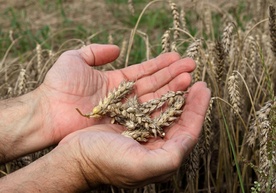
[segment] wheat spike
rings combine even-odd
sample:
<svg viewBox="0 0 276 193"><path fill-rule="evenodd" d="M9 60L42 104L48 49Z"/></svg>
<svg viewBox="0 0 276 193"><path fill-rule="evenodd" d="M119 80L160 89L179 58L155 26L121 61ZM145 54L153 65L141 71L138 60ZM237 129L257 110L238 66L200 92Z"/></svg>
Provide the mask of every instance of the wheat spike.
<svg viewBox="0 0 276 193"><path fill-rule="evenodd" d="M267 190L268 186L268 180L270 172L270 166L271 168L270 160L268 156L268 145L269 137L268 139L269 133L272 129L269 121L268 118L267 120L268 116L263 122L259 123L260 130L259 139L260 143L259 158L259 172L260 170L259 178L259 182L261 186L261 190L263 191Z"/></svg>
<svg viewBox="0 0 276 193"><path fill-rule="evenodd" d="M107 97L106 97L102 100L100 100L99 104L95 107L93 109L91 113L87 114L82 114L80 110L78 108L77 110L81 115L88 118L100 116L105 115L108 111L109 106L111 106L114 104L116 104L122 100L125 96L131 92L135 83L130 81L129 82L123 81L118 87L111 92L109 92Z"/></svg>
<svg viewBox="0 0 276 193"><path fill-rule="evenodd" d="M127 45L128 43L126 39L123 39L120 50L120 54L116 61L116 68L121 68L124 64L125 63L124 60L126 53L127 49Z"/></svg>
<svg viewBox="0 0 276 193"><path fill-rule="evenodd" d="M269 139L268 143L268 147L267 149L268 153L268 157L271 163L270 166L271 164L272 173L270 177L271 179L271 188L272 192L275 192L276 190L276 128L276 100L275 97L271 108L271 109L269 113L269 120L271 128L270 132L269 130L268 139Z"/></svg>
<svg viewBox="0 0 276 193"><path fill-rule="evenodd" d="M200 61L200 57L196 57L196 59L194 59L196 64L197 64L197 66L193 73L192 72L193 82L194 83L201 80L202 78L202 71L204 66L201 60Z"/></svg>
<svg viewBox="0 0 276 193"><path fill-rule="evenodd" d="M151 137L151 133L148 131L146 131L142 129L143 130L132 130L134 131L128 130L125 131L121 134L127 137L129 137L135 139L137 141L143 142L147 142L149 140L147 139Z"/></svg>
<svg viewBox="0 0 276 193"><path fill-rule="evenodd" d="M182 29L185 31L187 31L186 26L185 12L183 8L181 8L180 13L180 20L182 25Z"/></svg>
<svg viewBox="0 0 276 193"><path fill-rule="evenodd" d="M251 123L247 137L247 144L253 148L256 146L256 142L259 141L259 152L258 150L259 158L259 164L257 168L258 181L260 185L261 192L265 192L269 189L275 191L276 189L275 179L276 175L275 171L276 167L275 154L275 142L276 138L275 127L275 107L276 103L274 99L274 101L270 101L266 102L264 106L260 110L256 112L256 117ZM268 182L272 179L270 183Z"/></svg>
<svg viewBox="0 0 276 193"><path fill-rule="evenodd" d="M12 43L14 41L13 30L9 30L9 38Z"/></svg>
<svg viewBox="0 0 276 193"><path fill-rule="evenodd" d="M162 37L162 53L170 52L171 50L170 35L170 30L166 30Z"/></svg>
<svg viewBox="0 0 276 193"><path fill-rule="evenodd" d="M42 45L38 44L36 46L37 62L37 68L39 72L41 71L42 67L42 51L41 46Z"/></svg>
<svg viewBox="0 0 276 193"><path fill-rule="evenodd" d="M114 39L112 33L109 33L108 38L108 44L114 44Z"/></svg>
<svg viewBox="0 0 276 193"><path fill-rule="evenodd" d="M170 3L170 7L172 12L173 18L173 23L175 30L174 30L174 34L173 38L175 42L179 37L179 35L180 35L178 30L175 29L181 28L180 27L180 15L177 7L175 3L171 2Z"/></svg>
<svg viewBox="0 0 276 193"><path fill-rule="evenodd" d="M205 22L206 34L210 36L211 35L212 25L213 25L212 23L212 19L211 10L209 9L205 9L204 14L203 12L205 20L203 21Z"/></svg>
<svg viewBox="0 0 276 193"><path fill-rule="evenodd" d="M271 50L273 51L275 58L276 56L276 16L275 7L273 6L269 6L269 27L271 42Z"/></svg>
<svg viewBox="0 0 276 193"><path fill-rule="evenodd" d="M250 66L252 67L252 71L253 70L255 75L261 74L259 73L258 72L258 67L261 66L257 64L259 64L259 61L258 46L256 42L256 37L254 38L253 36L249 36L248 39L249 39L250 53ZM258 75L257 77L259 77Z"/></svg>
<svg viewBox="0 0 276 193"><path fill-rule="evenodd" d="M224 30L222 37L222 45L224 49L224 53L227 55L229 55L230 50L231 46L231 38L234 27L234 23L232 22L230 22L226 27Z"/></svg>
<svg viewBox="0 0 276 193"><path fill-rule="evenodd" d="M199 154L199 144L196 144L196 145L192 151L189 155L186 161L185 171L187 178L189 192L196 192L195 189L196 189L195 184L197 178L196 177L199 170L200 155Z"/></svg>
<svg viewBox="0 0 276 193"><path fill-rule="evenodd" d="M158 99L154 99L144 103L139 103L137 96L127 98L127 100L123 102L122 100L133 90L134 82L127 82L123 81L118 87L112 91L107 94L109 95L102 100L101 99L98 105L94 107L91 113L87 114L82 114L78 108L77 111L83 116L89 118L101 116L106 115L111 118L111 123L117 123L126 127L127 131L123 132L123 135L130 137L138 141L146 142L149 137L164 137L165 133L162 128L170 125L181 115L183 106L185 101L184 94L187 92L183 91L175 91L177 92L170 91L163 95ZM157 117L153 119L150 117L151 113L158 109L162 107L166 103L167 109L163 112Z"/></svg>
<svg viewBox="0 0 276 193"><path fill-rule="evenodd" d="M213 130L211 124L212 126L212 121L211 117L212 115L213 99L211 98L208 109L206 114L204 123L203 128L203 137L204 141L203 148L205 151L205 153L209 153L211 150L211 145L210 145L214 134Z"/></svg>
<svg viewBox="0 0 276 193"><path fill-rule="evenodd" d="M133 6L133 1L132 0L128 0L128 8L130 12L132 15L132 17L135 13L134 4Z"/></svg>
<svg viewBox="0 0 276 193"><path fill-rule="evenodd" d="M22 68L20 71L17 81L13 90L13 96L19 96L25 93L26 93L27 90L26 85L26 70Z"/></svg>
<svg viewBox="0 0 276 193"><path fill-rule="evenodd" d="M240 115L241 110L240 105L241 107L240 100L240 95L238 83L238 75L236 73L232 73L232 74L228 79L228 90L230 97L230 103L232 106L234 110L234 114L238 116L239 113Z"/></svg>
<svg viewBox="0 0 276 193"><path fill-rule="evenodd" d="M247 144L253 148L254 148L256 143L256 138L257 140L260 126L261 123L266 121L268 118L269 113L271 108L271 101L269 101L265 103L265 104L260 110L256 112L256 118L254 118L251 122L249 129L249 131L247 135Z"/></svg>
<svg viewBox="0 0 276 193"><path fill-rule="evenodd" d="M217 41L215 47L215 62L214 60L216 73L217 82L220 84L222 84L222 79L225 73L224 68L224 62L225 56L223 48L222 43L221 41Z"/></svg>
<svg viewBox="0 0 276 193"><path fill-rule="evenodd" d="M186 52L186 56L191 58L195 59L197 58L199 49L201 45L201 41L202 40L198 39L192 43L187 49Z"/></svg>
<svg viewBox="0 0 276 193"><path fill-rule="evenodd" d="M174 97L172 103L174 103L165 110L167 111L162 112L160 116L153 121L156 123L157 127L161 127L168 126L175 120L177 119L177 118L182 112L181 108L183 107L185 101L183 96L179 95L178 95Z"/></svg>

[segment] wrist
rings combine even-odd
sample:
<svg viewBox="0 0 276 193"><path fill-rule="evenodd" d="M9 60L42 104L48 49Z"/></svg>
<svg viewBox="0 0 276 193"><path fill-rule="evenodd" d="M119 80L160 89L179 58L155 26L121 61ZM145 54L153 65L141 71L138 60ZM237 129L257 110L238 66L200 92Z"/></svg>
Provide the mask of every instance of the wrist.
<svg viewBox="0 0 276 193"><path fill-rule="evenodd" d="M0 114L1 118L0 123L0 163L5 162L18 157L25 154L30 153L45 147L44 144L41 144L43 138L43 134L42 130L44 117L43 117L40 106L41 106L41 96L39 96L37 92L33 91L29 93L18 97L0 101Z"/></svg>
<svg viewBox="0 0 276 193"><path fill-rule="evenodd" d="M64 144L60 146L57 146L54 150L27 166L23 168L0 179L0 192L16 192L20 190L20 192L83 192L89 189L85 180L82 175L78 161L76 160L74 148L69 144Z"/></svg>
<svg viewBox="0 0 276 193"><path fill-rule="evenodd" d="M76 176L79 176L79 179L83 179L82 181L84 182L83 187L87 187L88 189L92 189L102 184L104 182L103 181L100 175L101 173L100 168L95 167L95 165L92 160L87 157L87 152L85 152L86 147L83 146L82 139L82 135L86 135L87 134L85 130L81 130L70 134L61 140L58 146L59 147L66 150L70 150L70 156L73 161L76 165ZM90 150L93 151L93 147L89 147Z"/></svg>

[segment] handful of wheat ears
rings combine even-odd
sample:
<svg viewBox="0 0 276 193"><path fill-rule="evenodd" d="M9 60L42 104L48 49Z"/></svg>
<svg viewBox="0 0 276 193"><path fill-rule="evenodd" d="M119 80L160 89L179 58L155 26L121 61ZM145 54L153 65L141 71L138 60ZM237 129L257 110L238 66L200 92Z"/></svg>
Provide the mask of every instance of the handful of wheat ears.
<svg viewBox="0 0 276 193"><path fill-rule="evenodd" d="M184 96L188 91L169 91L157 99L153 99L143 103L140 103L136 95L132 97L126 98L133 90L135 82L131 81L123 81L119 86L112 91L110 91L106 97L100 101L98 105L93 108L92 112L87 114L83 114L78 108L76 110L83 116L89 118L96 117L100 117L105 115L111 117L111 123L116 123L125 126L126 130L121 134L134 139L140 142L147 142L149 138L158 136L163 138L165 135L163 128L169 126L180 116L182 112L182 108L185 102L185 98ZM165 106L167 108L156 117L151 117L152 113Z"/></svg>

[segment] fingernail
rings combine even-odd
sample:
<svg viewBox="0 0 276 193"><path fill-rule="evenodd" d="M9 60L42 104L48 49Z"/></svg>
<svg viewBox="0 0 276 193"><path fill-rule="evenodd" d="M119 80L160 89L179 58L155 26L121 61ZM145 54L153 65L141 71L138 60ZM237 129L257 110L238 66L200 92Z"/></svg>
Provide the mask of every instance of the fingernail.
<svg viewBox="0 0 276 193"><path fill-rule="evenodd" d="M182 145L185 151L185 152L189 152L193 147L195 143L193 139L190 135L186 135L183 141L182 140Z"/></svg>

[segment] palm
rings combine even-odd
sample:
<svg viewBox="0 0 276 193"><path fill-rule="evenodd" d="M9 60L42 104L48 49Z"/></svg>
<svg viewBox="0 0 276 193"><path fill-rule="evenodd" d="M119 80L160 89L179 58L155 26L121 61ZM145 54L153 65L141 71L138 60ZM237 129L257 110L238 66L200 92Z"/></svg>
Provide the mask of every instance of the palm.
<svg viewBox="0 0 276 193"><path fill-rule="evenodd" d="M185 65L176 63L179 62L179 56L174 53L165 54L155 59L151 60L139 65L135 65L124 69L106 72L102 72L92 69L91 66L104 64L114 60L118 55L118 49L114 47L96 48L92 45L86 47L81 50L70 51L63 54L49 71L41 87L46 90L47 96L50 106L50 113L53 118L52 127L54 134L59 136L53 136L58 140L62 138L66 135L72 132L100 122L107 122L103 119L87 119L79 115L75 109L76 107L85 113L91 112L92 108L112 89L117 86L122 81L126 79L130 81L136 81L136 88L135 92L139 96L140 100L146 100L157 97L169 90L185 90L190 83L190 77L188 73L194 69L194 64L191 60L187 60Z"/></svg>
<svg viewBox="0 0 276 193"><path fill-rule="evenodd" d="M179 166L183 159L192 149L196 142L200 132L210 97L210 93L204 83L197 83L191 87L187 97L185 106L182 114L179 120L170 128L166 131L166 135L163 139L159 138L153 138L147 143L140 144L134 140L125 137L119 134L123 128L119 125L105 124L93 126L72 134L64 138L60 144L76 141L80 147L81 155L79 160L87 160L90 162L84 162L82 171L86 173L87 181L94 183L98 181L105 184L111 184L123 187L134 187L143 185L152 182L161 181L171 176ZM98 174L98 179L93 179L90 172ZM71 140L73 138L78 140Z"/></svg>

